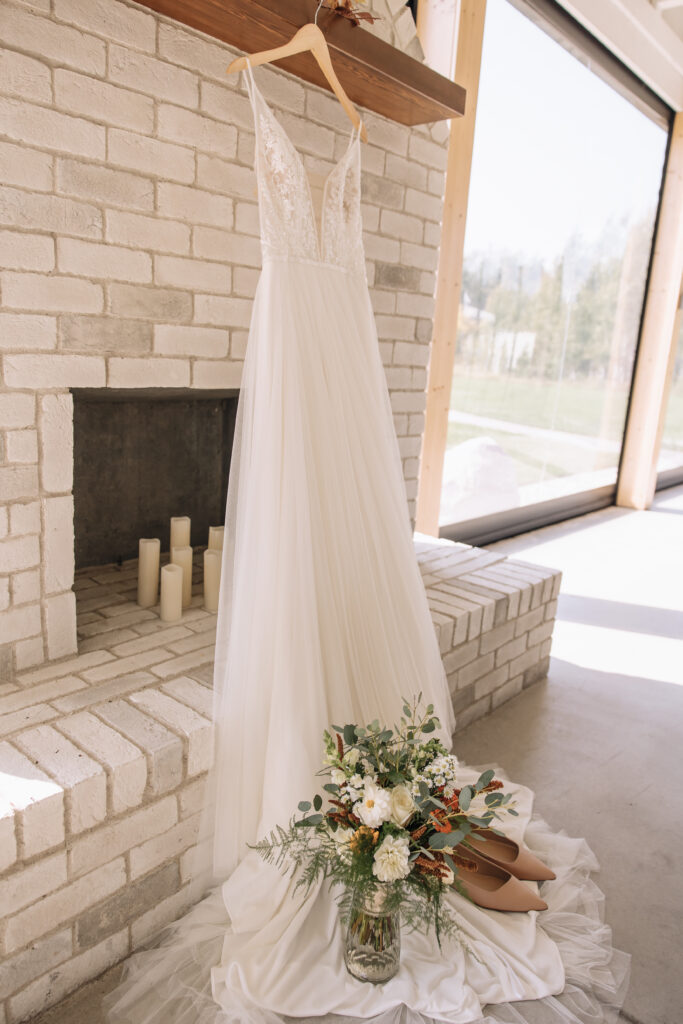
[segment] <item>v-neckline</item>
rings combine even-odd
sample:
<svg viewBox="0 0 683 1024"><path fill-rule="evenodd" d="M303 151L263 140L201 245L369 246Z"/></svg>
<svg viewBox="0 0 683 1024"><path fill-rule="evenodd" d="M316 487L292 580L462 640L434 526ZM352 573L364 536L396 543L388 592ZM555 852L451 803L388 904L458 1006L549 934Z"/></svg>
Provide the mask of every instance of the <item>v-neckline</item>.
<svg viewBox="0 0 683 1024"><path fill-rule="evenodd" d="M341 156L334 164L323 180L321 214L319 231L317 225L311 183L303 158L284 127L276 117L269 104L256 84L251 66L246 57L246 68L248 79L254 94L258 96L270 119L291 150L306 184L309 209L318 262L324 262L323 256L324 244L326 233L326 214L328 186L331 179L348 159L353 150L354 144L358 145L360 140L360 130L353 127L351 131L347 147Z"/></svg>

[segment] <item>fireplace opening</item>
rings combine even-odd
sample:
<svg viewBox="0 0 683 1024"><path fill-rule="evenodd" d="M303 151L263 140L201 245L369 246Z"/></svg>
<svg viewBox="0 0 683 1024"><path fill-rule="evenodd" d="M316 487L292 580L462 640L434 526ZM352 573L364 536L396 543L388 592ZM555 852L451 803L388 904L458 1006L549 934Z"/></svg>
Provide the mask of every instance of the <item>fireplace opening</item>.
<svg viewBox="0 0 683 1024"><path fill-rule="evenodd" d="M208 527L223 524L238 395L237 391L192 391L163 388L132 390L98 389L73 389L74 407L74 490L75 568L106 565L137 557L140 537L160 537L162 551L169 550L171 516L190 516L192 524L191 545L207 545Z"/></svg>

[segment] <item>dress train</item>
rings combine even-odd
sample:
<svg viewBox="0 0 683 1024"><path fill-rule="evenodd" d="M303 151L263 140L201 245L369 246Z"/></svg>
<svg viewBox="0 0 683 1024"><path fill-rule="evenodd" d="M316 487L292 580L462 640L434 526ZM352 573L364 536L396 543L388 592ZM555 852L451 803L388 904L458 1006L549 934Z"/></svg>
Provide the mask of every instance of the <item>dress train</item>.
<svg viewBox="0 0 683 1024"><path fill-rule="evenodd" d="M585 841L552 831L543 820L533 816L524 834L526 845L556 872L556 880L544 884L541 891L550 908L537 919L537 925L556 946L564 973L563 991L534 1000L522 999L481 1007L466 999L462 1013L456 1019L477 1024L616 1024L628 983L630 957L611 948L611 931L604 921L604 898L591 876L599 865ZM291 1024L290 1017L231 994L228 1002L217 1002L215 996L227 996L222 977L226 938L233 936L221 888L217 888L160 936L158 946L134 955L127 961L121 985L104 1002L111 1024ZM398 1003L371 1017L372 1024L433 1024L445 1018ZM330 980L319 972L313 948L311 960L305 967L304 981L313 995L323 993ZM359 1011L353 1015L311 1014L298 1018L302 1024L346 1024L363 1016ZM403 936L402 967L424 941L423 936ZM505 915L472 907L471 916L501 918L500 927L507 928L513 919L526 915ZM454 974L465 954L454 946ZM344 966L342 962L335 984L343 983ZM488 954L484 943L479 954L482 959ZM423 976L420 983L428 987L431 979Z"/></svg>

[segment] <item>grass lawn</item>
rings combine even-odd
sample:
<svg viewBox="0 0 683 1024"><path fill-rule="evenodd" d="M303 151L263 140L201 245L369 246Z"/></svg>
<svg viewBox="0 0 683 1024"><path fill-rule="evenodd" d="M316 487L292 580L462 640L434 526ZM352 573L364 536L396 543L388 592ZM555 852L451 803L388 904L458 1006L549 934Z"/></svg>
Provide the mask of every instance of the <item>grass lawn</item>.
<svg viewBox="0 0 683 1024"><path fill-rule="evenodd" d="M512 376L477 375L468 376L465 367L456 365L450 406L454 410L526 425L591 436L600 436L616 441L620 440L623 429L628 392L626 386L608 389L602 382L566 381L558 386L556 382ZM682 392L680 415L683 421L683 396Z"/></svg>
<svg viewBox="0 0 683 1024"><path fill-rule="evenodd" d="M565 381L559 386L554 382L512 376L478 375L469 376L466 367L455 365L451 410L558 432L552 439L465 424L449 423L448 448L471 438L484 435L490 437L515 459L519 486L617 465L618 453L587 449L561 434L575 434L620 442L622 436L628 393L626 387L608 388L601 382ZM683 450L683 379L673 386L669 398L663 443L666 448Z"/></svg>
<svg viewBox="0 0 683 1024"><path fill-rule="evenodd" d="M577 474L617 465L617 454L595 450L589 450L567 441L538 438L464 424L450 423L448 428L447 443L448 449L473 437L484 436L491 438L514 459L518 486L537 483L543 480Z"/></svg>

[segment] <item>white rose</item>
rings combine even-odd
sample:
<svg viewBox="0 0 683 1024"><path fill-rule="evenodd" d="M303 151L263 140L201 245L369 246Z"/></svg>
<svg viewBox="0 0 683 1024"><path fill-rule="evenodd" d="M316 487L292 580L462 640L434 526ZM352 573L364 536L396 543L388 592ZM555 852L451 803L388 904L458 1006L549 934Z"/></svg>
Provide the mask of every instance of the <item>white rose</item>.
<svg viewBox="0 0 683 1024"><path fill-rule="evenodd" d="M353 748L344 756L344 762L351 767L353 767L357 764L360 757L360 752L357 748Z"/></svg>
<svg viewBox="0 0 683 1024"><path fill-rule="evenodd" d="M390 791L391 815L391 820L396 824L400 826L404 825L414 812L415 806L413 798L407 786L400 784Z"/></svg>
<svg viewBox="0 0 683 1024"><path fill-rule="evenodd" d="M367 778L364 782L363 796L360 801L354 805L354 812L367 827L378 828L391 817L391 804L389 791L377 785Z"/></svg>
<svg viewBox="0 0 683 1024"><path fill-rule="evenodd" d="M338 769L333 769L331 773L331 778L333 783L340 786L346 781L346 773Z"/></svg>
<svg viewBox="0 0 683 1024"><path fill-rule="evenodd" d="M398 880L405 877L410 873L409 858L409 841L407 837L387 836L375 851L372 872L381 882L389 882Z"/></svg>

